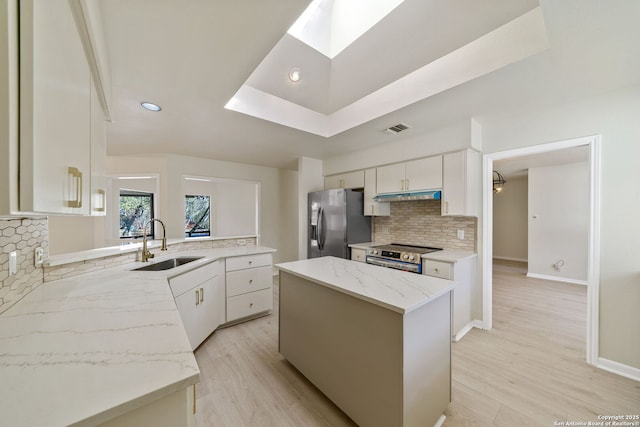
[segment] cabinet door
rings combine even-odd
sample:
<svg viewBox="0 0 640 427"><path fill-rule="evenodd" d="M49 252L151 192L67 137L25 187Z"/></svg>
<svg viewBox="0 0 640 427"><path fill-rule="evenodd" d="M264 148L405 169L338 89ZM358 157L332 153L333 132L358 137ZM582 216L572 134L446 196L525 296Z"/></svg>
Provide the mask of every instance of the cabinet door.
<svg viewBox="0 0 640 427"><path fill-rule="evenodd" d="M202 340L198 341L201 336L198 319L198 310L200 303L200 292L199 287L195 287L179 296L175 298L176 305L178 309L181 319L193 351L200 343Z"/></svg>
<svg viewBox="0 0 640 427"><path fill-rule="evenodd" d="M90 202L92 216L102 216L106 215L106 123L101 105L99 103L95 88L91 84L91 141L90 145L91 149L91 195Z"/></svg>
<svg viewBox="0 0 640 427"><path fill-rule="evenodd" d="M360 170L342 174L332 175L325 177L324 185L326 190L330 189L345 188L351 189L356 188L363 188L365 184L364 181L364 171Z"/></svg>
<svg viewBox="0 0 640 427"><path fill-rule="evenodd" d="M376 179L377 175L375 167L364 171L364 193L363 214L367 216L390 216L390 206L389 202L376 202L372 200L377 194L377 186Z"/></svg>
<svg viewBox="0 0 640 427"><path fill-rule="evenodd" d="M442 156L436 156L408 162L405 164L406 170L406 189L412 191L425 190L442 189Z"/></svg>
<svg viewBox="0 0 640 427"><path fill-rule="evenodd" d="M45 1L23 0L20 6L20 210L46 213L89 214L90 171L90 72L68 0L49 0Z"/></svg>
<svg viewBox="0 0 640 427"><path fill-rule="evenodd" d="M198 286L200 302L197 309L198 333L196 346L200 344L224 322L226 317L225 309L226 305L224 285L220 276L212 277Z"/></svg>
<svg viewBox="0 0 640 427"><path fill-rule="evenodd" d="M404 190L405 170L405 165L401 163L376 168L376 186L378 194L398 192Z"/></svg>
<svg viewBox="0 0 640 427"><path fill-rule="evenodd" d="M443 155L443 183L442 206L442 215L464 215L465 201L465 152L457 152Z"/></svg>

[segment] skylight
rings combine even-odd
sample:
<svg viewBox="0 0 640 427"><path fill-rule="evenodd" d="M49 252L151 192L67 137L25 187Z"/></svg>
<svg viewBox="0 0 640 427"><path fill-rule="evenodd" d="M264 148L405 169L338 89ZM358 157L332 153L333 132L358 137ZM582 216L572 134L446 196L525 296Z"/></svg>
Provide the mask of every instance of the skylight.
<svg viewBox="0 0 640 427"><path fill-rule="evenodd" d="M308 7L288 31L289 34L332 59L381 20L405 0L313 0Z"/></svg>

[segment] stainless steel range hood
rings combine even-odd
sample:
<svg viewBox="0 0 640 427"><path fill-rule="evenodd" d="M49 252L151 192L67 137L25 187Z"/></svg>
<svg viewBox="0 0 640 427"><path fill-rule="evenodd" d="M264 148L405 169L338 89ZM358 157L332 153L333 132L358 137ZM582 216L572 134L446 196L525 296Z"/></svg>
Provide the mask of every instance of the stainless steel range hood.
<svg viewBox="0 0 640 427"><path fill-rule="evenodd" d="M409 201L418 200L441 200L441 190L436 190L434 191L428 191L406 192L399 193L379 194L372 199L377 202Z"/></svg>

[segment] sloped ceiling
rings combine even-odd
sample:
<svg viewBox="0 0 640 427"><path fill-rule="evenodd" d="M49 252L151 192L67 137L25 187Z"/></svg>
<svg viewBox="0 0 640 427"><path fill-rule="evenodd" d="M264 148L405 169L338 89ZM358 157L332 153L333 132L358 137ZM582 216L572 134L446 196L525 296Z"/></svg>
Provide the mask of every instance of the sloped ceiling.
<svg viewBox="0 0 640 427"><path fill-rule="evenodd" d="M515 0L466 0L444 1L408 0L374 30L366 34L330 62L323 61L284 33L307 6L308 0L280 0L271 3L252 0L111 0L100 2L113 87L113 121L108 128L108 154L115 155L154 153L174 153L276 167L287 167L300 155L323 158L419 135L453 123L475 119L479 121L526 109L536 108L577 99L640 83L640 25L640 3L624 0L600 1L542 0L538 3L542 12L549 48L539 53L384 114L328 138L224 109L225 105L247 80L266 91L290 98L292 102L325 113L345 106L372 90L401 77L536 6L536 2ZM291 64L318 75L318 83L292 94L283 94L282 82L252 74L264 59L271 68L289 69ZM388 136L380 130L399 122L408 122L413 128L396 136ZM161 113L149 113L138 106L143 99L161 104ZM269 65L269 52L280 57ZM313 64L308 70L299 64L306 61ZM281 39L284 44L273 49Z"/></svg>

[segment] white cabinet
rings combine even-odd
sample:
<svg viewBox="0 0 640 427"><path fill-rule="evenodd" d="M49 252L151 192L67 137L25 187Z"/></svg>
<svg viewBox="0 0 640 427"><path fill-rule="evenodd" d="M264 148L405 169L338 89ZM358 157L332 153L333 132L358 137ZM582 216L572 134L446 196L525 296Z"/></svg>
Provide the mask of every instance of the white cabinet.
<svg viewBox="0 0 640 427"><path fill-rule="evenodd" d="M471 329L472 319L472 297L475 281L476 255L472 255L461 259L456 262L452 262L433 259L423 258L423 274L450 280L454 281L453 300L453 311L452 316L453 320L452 331L454 341L458 341Z"/></svg>
<svg viewBox="0 0 640 427"><path fill-rule="evenodd" d="M361 262L366 262L366 251L365 249L357 248L351 248L351 260Z"/></svg>
<svg viewBox="0 0 640 427"><path fill-rule="evenodd" d="M84 5L66 0L18 0L4 2L0 16L0 115L0 152L2 171L0 191L0 214L46 213L75 215L104 215L104 185L97 177L104 176L103 165L106 160L104 122L99 124L97 111L102 107L94 103L96 92L92 92L91 71L98 67L87 59L87 54L96 52L86 34L91 24L84 15Z"/></svg>
<svg viewBox="0 0 640 427"><path fill-rule="evenodd" d="M363 188L365 185L364 170L355 171L341 174L326 176L324 179L324 190L343 188L351 189L354 188Z"/></svg>
<svg viewBox="0 0 640 427"><path fill-rule="evenodd" d="M376 182L378 194L412 191L431 190L442 189L442 156L435 156L407 162L379 167L377 169L377 177Z"/></svg>
<svg viewBox="0 0 640 427"><path fill-rule="evenodd" d="M272 255L268 253L233 257L228 258L226 264L226 322L234 322L240 319L247 319L264 314L272 310L273 303L272 284Z"/></svg>
<svg viewBox="0 0 640 427"><path fill-rule="evenodd" d="M20 1L20 210L45 213L89 214L90 174L90 107L90 71L68 0L32 1Z"/></svg>
<svg viewBox="0 0 640 427"><path fill-rule="evenodd" d="M453 216L477 216L481 190L481 154L471 149L443 155L442 216L452 215Z"/></svg>
<svg viewBox="0 0 640 427"><path fill-rule="evenodd" d="M91 99L91 140L90 144L91 154L91 177L90 184L91 190L90 207L92 216L102 216L106 215L106 122L102 108L99 102L95 88L92 84Z"/></svg>
<svg viewBox="0 0 640 427"><path fill-rule="evenodd" d="M365 216L390 216L390 202L377 202L372 199L377 195L377 184L376 186L377 173L375 168L373 168L364 170L364 197L363 212Z"/></svg>
<svg viewBox="0 0 640 427"><path fill-rule="evenodd" d="M216 261L170 279L170 285L186 332L193 350L197 348L216 328L225 322L225 295L223 261Z"/></svg>

